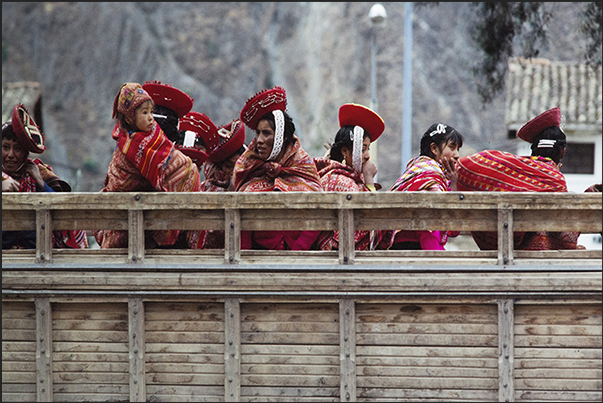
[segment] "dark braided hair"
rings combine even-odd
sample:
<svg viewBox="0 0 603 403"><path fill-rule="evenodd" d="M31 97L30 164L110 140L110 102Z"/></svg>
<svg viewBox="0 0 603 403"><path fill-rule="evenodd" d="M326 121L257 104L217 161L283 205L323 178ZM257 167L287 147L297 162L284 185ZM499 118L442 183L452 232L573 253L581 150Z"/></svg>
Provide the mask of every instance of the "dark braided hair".
<svg viewBox="0 0 603 403"><path fill-rule="evenodd" d="M345 147L352 152L353 148L353 139L354 125L347 125L340 128L337 133L335 137L334 142L331 147L329 155L329 159L341 162L343 159L342 148ZM370 139L370 135L365 129L364 131L363 139L369 137Z"/></svg>
<svg viewBox="0 0 603 403"><path fill-rule="evenodd" d="M563 150L566 148L566 136L559 126L551 126L538 133L531 143L532 156L539 156L549 158L558 164L560 162Z"/></svg>

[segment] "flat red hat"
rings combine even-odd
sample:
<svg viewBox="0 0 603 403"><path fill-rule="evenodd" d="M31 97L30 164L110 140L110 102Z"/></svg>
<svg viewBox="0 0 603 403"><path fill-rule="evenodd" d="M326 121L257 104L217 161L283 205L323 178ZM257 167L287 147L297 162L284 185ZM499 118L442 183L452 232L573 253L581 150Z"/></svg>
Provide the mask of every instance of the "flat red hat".
<svg viewBox="0 0 603 403"><path fill-rule="evenodd" d="M218 162L223 161L230 157L235 152L241 148L244 144L245 138L245 127L240 119L234 119L231 123L221 126L218 130L220 137L220 144L210 153L209 160L212 162Z"/></svg>
<svg viewBox="0 0 603 403"><path fill-rule="evenodd" d="M515 136L530 143L532 143L535 137L543 130L549 127L555 126L559 127L561 122L561 113L559 107L555 107L542 113L531 120L521 127Z"/></svg>
<svg viewBox="0 0 603 403"><path fill-rule="evenodd" d="M142 87L152 98L155 104L171 109L181 118L189 112L193 108L194 99L184 92L170 85L163 84L159 81L147 81Z"/></svg>
<svg viewBox="0 0 603 403"><path fill-rule="evenodd" d="M383 132L385 128L384 122L380 116L369 108L358 104L349 103L341 106L339 110L339 117L340 127L346 126L348 125L359 126L369 133L371 138L371 142L374 142Z"/></svg>
<svg viewBox="0 0 603 403"><path fill-rule="evenodd" d="M218 133L218 129L208 116L198 112L193 111L189 112L179 120L179 126L180 130L195 132L197 136L201 137L207 148L207 153L210 153L220 143L220 137Z"/></svg>
<svg viewBox="0 0 603 403"><path fill-rule="evenodd" d="M12 128L20 143L30 152L40 154L46 149L44 144L46 138L24 105L20 103L14 107L11 120Z"/></svg>
<svg viewBox="0 0 603 403"><path fill-rule="evenodd" d="M285 90L281 87L276 86L271 89L266 89L256 94L252 97L248 99L240 114L241 121L247 125L250 128L255 131L260 119L266 114L275 110L280 110L285 111L287 102Z"/></svg>
<svg viewBox="0 0 603 403"><path fill-rule="evenodd" d="M186 155L188 156L200 166L208 159L210 151L218 144L219 140L218 129L207 115L193 111L188 113L180 119L179 128L186 132L191 132L195 133L195 138L201 138L206 148L204 151L200 146L181 144L176 144L175 147Z"/></svg>

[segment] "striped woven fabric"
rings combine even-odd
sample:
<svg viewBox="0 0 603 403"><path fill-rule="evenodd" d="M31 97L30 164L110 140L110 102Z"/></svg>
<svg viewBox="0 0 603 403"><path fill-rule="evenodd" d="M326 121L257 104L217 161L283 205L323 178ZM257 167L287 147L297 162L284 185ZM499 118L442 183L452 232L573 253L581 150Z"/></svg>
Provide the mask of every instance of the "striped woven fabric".
<svg viewBox="0 0 603 403"><path fill-rule="evenodd" d="M458 162L458 191L465 191L560 192L567 192L566 181L557 164L549 158L520 156L506 152L494 150L486 150L481 152L460 158ZM574 249L583 248L577 243L580 232L514 232L514 249L519 250L545 250ZM472 232L473 239L481 250L496 250L498 246L497 232Z"/></svg>
<svg viewBox="0 0 603 403"><path fill-rule="evenodd" d="M128 145L122 140L122 147L119 147L119 139L121 134L115 132L118 128L116 124L113 136L118 142L108 169L104 187L101 192L163 191L170 192L200 192L200 174L197 167L191 159L173 147L173 145L165 136L157 124L153 136L140 136ZM123 248L128 246L127 231L115 230L98 230L94 233L97 241L101 248ZM167 230L163 231L148 231L148 235L160 246L167 246L175 244L181 232L177 230ZM194 249L201 248L204 242L205 231L189 231L185 234L188 247ZM145 144L151 144L151 150L142 149L138 156L132 154L133 150L138 149ZM129 154L122 152L123 147ZM170 151L165 157L166 150Z"/></svg>
<svg viewBox="0 0 603 403"><path fill-rule="evenodd" d="M524 157L501 151L487 150L472 155L461 157L458 162L459 167L458 184L458 191L506 191L567 192L566 182L556 163L549 158L539 157Z"/></svg>
<svg viewBox="0 0 603 403"><path fill-rule="evenodd" d="M320 178L324 191L351 192L371 191L364 183L362 175L349 166L337 161L317 157L314 159ZM381 240L373 238L376 235L380 235L382 231L364 231L355 231L354 235L355 247L356 250L370 250L370 248ZM337 250L339 247L339 231L323 231L319 236L317 242L318 249L323 250Z"/></svg>
<svg viewBox="0 0 603 403"><path fill-rule="evenodd" d="M301 146L298 138L294 135L294 142L286 148L283 156L279 162L267 162L259 158L255 148L256 138L251 143L248 149L238 160L234 168L235 178L235 190L244 192L293 191L323 191L316 167L313 160ZM252 234L244 230L241 234L241 249L249 249L254 247L272 250L309 250L313 245L321 231L258 231Z"/></svg>

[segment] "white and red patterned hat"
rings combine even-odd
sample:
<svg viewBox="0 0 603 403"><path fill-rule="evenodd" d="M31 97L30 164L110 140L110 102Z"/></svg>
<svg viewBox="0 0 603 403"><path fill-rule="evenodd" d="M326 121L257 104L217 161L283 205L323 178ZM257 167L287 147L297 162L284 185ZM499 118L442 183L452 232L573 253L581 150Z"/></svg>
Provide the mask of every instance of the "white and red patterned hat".
<svg viewBox="0 0 603 403"><path fill-rule="evenodd" d="M251 129L255 131L260 119L267 113L277 110L285 111L287 103L286 92L282 87L276 86L271 89L267 89L255 94L254 96L248 99L240 114L241 121L247 125Z"/></svg>

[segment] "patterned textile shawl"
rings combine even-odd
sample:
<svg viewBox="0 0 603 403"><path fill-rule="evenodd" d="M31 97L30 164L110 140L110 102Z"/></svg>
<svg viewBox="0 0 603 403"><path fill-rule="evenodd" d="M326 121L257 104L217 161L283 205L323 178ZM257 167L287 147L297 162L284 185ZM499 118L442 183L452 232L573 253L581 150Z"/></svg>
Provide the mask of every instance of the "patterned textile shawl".
<svg viewBox="0 0 603 403"><path fill-rule="evenodd" d="M228 175L216 164L208 160L204 165L204 173L205 179L201 184L201 192L227 192L230 184L230 175ZM203 245L203 249L223 249L225 244L225 235L224 231L218 230L207 230L206 232L205 241Z"/></svg>
<svg viewBox="0 0 603 403"><path fill-rule="evenodd" d="M167 162L174 147L173 143L167 138L156 122L153 126L153 129L149 132L127 132L119 123L115 125L112 135L113 139L117 141L117 146L121 152L123 152L128 160L141 172L143 176L149 180L155 189L160 190L167 190L162 184L163 175Z"/></svg>
<svg viewBox="0 0 603 403"><path fill-rule="evenodd" d="M252 141L247 150L238 160L235 167L235 191L242 191L315 191L323 191L315 164L312 159L301 146L298 138L294 135L294 143L288 146L280 162L271 161L267 162L261 159L255 151L256 138Z"/></svg>
<svg viewBox="0 0 603 403"><path fill-rule="evenodd" d="M555 162L548 158L540 157L527 157L517 156L507 152L492 150L487 150L471 155L459 158L458 187L459 191L507 191L520 192L524 191L539 192L567 192L566 180ZM573 249L582 248L577 243L580 232L514 232L514 249L519 250L546 250ZM497 233L496 232L471 232L477 245L483 250L494 250L498 248Z"/></svg>
<svg viewBox="0 0 603 403"><path fill-rule="evenodd" d="M320 178L321 183L325 191L345 192L367 192L371 190L364 183L362 175L346 165L337 161L317 157L314 159ZM375 235L380 235L381 231L365 231L355 231L354 236L356 250L370 250L375 243L380 241L380 239L374 239ZM318 238L317 243L320 250L337 250L339 247L339 231L322 231Z"/></svg>
<svg viewBox="0 0 603 403"><path fill-rule="evenodd" d="M388 190L393 191L450 191L450 182L445 176L441 166L435 159L425 156L418 156L409 161L405 171L394 185ZM422 249L439 250L443 250L449 236L457 236L459 232L439 231L417 231L395 230L383 231L378 249L389 249L395 242L404 242L408 241L421 243Z"/></svg>
<svg viewBox="0 0 603 403"><path fill-rule="evenodd" d="M87 235L85 230L58 230L53 232L53 248L88 249L88 244ZM55 174L50 166L46 164L39 159L29 160L27 161L35 163L38 167L42 178L46 183L50 187L56 192L68 191L69 185ZM14 178L20 181L20 185L19 192L36 192L37 186L34 179L26 172L24 175Z"/></svg>
<svg viewBox="0 0 603 403"><path fill-rule="evenodd" d="M122 152L123 147L119 147L119 133L116 134L117 126L114 132L114 138L118 140L118 146L114 151L113 157L110 163L102 192L164 191L169 192L195 192L200 191L200 175L197 167L190 158L174 148L163 132L159 129L159 133L155 130L153 135L157 141L153 142L155 146L160 145L158 154L153 155L153 150L142 150L142 155L146 155L150 158L139 158ZM146 231L158 245L163 246L174 245L181 233L186 237L187 247L195 249L201 247L204 241L204 231L191 231L164 230L160 231ZM94 235L101 248L127 248L128 240L127 231L119 230L97 230ZM132 145L141 143L141 139L145 137L143 132L135 143L131 143L127 150L133 150ZM152 166L158 167L157 163L159 159L164 160L163 165L156 169L145 169ZM166 149L171 150L166 158L163 155ZM156 124L154 129L160 128Z"/></svg>
<svg viewBox="0 0 603 403"><path fill-rule="evenodd" d="M393 191L421 191L426 190L433 186L438 190L442 191L446 191L450 190L450 182L445 176L441 166L438 162L431 158L426 156L420 156L412 159L408 163L405 171L395 184L388 190Z"/></svg>
<svg viewBox="0 0 603 403"><path fill-rule="evenodd" d="M268 162L261 160L255 150L255 138L251 143L248 149L238 160L235 166L235 190L245 192L288 191L323 191L316 167L311 157L301 148L298 137L294 136L294 143L289 145L285 151L280 163L272 161ZM310 249L321 231L257 231L252 234L246 231L241 233L242 243L242 249L251 248L251 238L263 248L270 250L306 250Z"/></svg>
<svg viewBox="0 0 603 403"><path fill-rule="evenodd" d="M223 191L227 191L230 184L230 175L228 175L216 164L208 160L204 165L204 172L205 180L201 184L201 190L205 192Z"/></svg>
<svg viewBox="0 0 603 403"><path fill-rule="evenodd" d="M565 179L558 167L551 159L542 157L525 157L517 156L507 152L492 150L488 150L460 158L459 163L458 189L462 191L470 190L477 191L506 191L567 192L567 187Z"/></svg>

